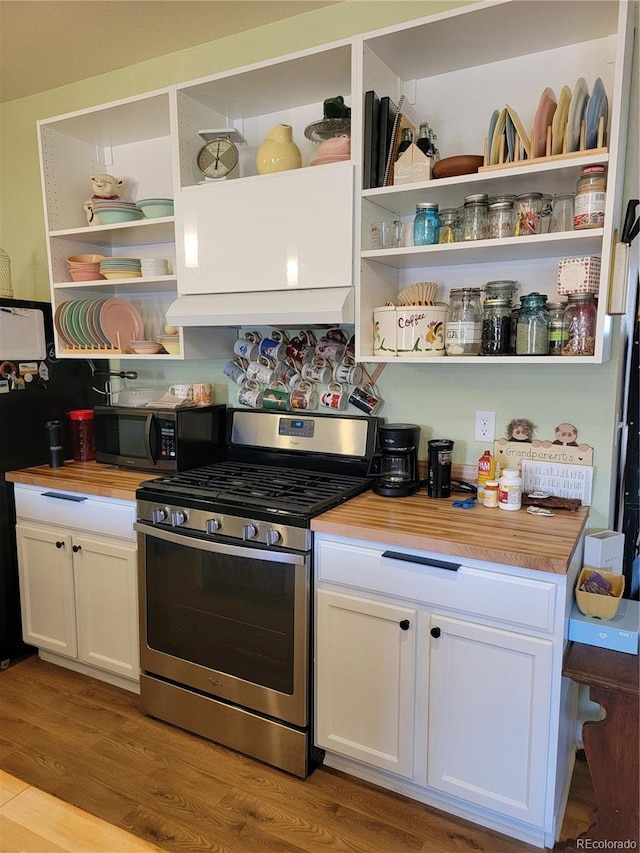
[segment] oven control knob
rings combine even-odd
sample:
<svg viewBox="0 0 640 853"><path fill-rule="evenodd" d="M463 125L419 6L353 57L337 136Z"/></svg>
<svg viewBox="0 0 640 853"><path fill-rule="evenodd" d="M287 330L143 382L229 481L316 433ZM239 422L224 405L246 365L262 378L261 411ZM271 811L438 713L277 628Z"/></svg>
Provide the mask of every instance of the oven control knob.
<svg viewBox="0 0 640 853"><path fill-rule="evenodd" d="M210 518L206 520L206 532L210 534L214 533L220 530L222 525L218 519L214 518Z"/></svg>
<svg viewBox="0 0 640 853"><path fill-rule="evenodd" d="M249 540L255 538L257 534L257 529L255 525L251 524L247 524L242 526L241 530L242 540Z"/></svg>
<svg viewBox="0 0 640 853"><path fill-rule="evenodd" d="M187 520L187 516L186 512L180 510L176 510L171 512L171 522L172 526L176 527L184 524Z"/></svg>
<svg viewBox="0 0 640 853"><path fill-rule="evenodd" d="M161 523L166 520L167 514L165 510L161 508L157 508L152 511L151 519L153 524Z"/></svg>
<svg viewBox="0 0 640 853"><path fill-rule="evenodd" d="M280 532L275 529L266 529L264 537L266 545L275 545L282 539Z"/></svg>

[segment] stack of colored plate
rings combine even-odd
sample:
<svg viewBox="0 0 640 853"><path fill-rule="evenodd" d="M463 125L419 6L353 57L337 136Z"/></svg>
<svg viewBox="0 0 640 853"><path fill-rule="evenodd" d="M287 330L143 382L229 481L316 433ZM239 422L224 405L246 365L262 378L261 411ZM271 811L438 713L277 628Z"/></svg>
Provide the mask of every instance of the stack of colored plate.
<svg viewBox="0 0 640 853"><path fill-rule="evenodd" d="M116 298L100 298L71 300L62 303L57 307L54 317L54 323L62 343L69 348L102 349L119 346L123 352L131 351L131 341L140 339L144 329L142 318L136 308L128 301Z"/></svg>
<svg viewBox="0 0 640 853"><path fill-rule="evenodd" d="M141 277L141 263L139 258L108 257L100 261L100 272L106 279L123 279L128 278Z"/></svg>

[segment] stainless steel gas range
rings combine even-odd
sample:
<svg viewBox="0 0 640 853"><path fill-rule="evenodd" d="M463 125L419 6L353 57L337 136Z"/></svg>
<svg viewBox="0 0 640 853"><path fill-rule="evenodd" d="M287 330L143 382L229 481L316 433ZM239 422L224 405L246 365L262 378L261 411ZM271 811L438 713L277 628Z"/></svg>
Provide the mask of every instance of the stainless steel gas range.
<svg viewBox="0 0 640 853"><path fill-rule="evenodd" d="M378 422L375 418L313 414L298 415L231 408L228 412L226 461L144 483L137 491L141 652L141 705L144 712L304 778L322 757L312 746L312 670L313 572L311 518L369 488L372 482L369 472L376 447Z"/></svg>

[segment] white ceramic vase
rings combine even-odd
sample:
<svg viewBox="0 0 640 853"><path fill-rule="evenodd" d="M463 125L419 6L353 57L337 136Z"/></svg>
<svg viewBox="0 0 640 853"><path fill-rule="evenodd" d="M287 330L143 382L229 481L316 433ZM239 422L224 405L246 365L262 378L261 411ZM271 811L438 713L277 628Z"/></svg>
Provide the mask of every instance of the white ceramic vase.
<svg viewBox="0 0 640 853"><path fill-rule="evenodd" d="M287 124L278 124L272 128L257 151L256 160L258 174L266 174L300 168L303 164L300 150L293 140L292 127Z"/></svg>

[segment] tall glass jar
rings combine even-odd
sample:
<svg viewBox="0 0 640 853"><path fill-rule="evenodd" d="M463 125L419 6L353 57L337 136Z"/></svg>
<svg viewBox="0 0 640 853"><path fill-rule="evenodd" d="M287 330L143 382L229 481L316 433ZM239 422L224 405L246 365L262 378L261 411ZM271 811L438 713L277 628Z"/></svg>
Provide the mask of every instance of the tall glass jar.
<svg viewBox="0 0 640 853"><path fill-rule="evenodd" d="M541 221L543 196L540 192L524 193L517 196L516 203L517 210L516 213L515 236L526 236L541 233Z"/></svg>
<svg viewBox="0 0 640 853"><path fill-rule="evenodd" d="M483 306L481 340L481 355L488 356L508 355L510 351L511 323L511 298L499 297L486 299Z"/></svg>
<svg viewBox="0 0 640 853"><path fill-rule="evenodd" d="M562 332L565 339L562 351L563 356L592 356L595 352L596 318L597 312L593 293L569 294L567 305L563 313Z"/></svg>
<svg viewBox="0 0 640 853"><path fill-rule="evenodd" d="M457 288L450 291L450 301L446 317L445 330L445 349L448 356L474 356L480 354L481 344L481 324L482 314L480 304L481 289L477 288Z"/></svg>
<svg viewBox="0 0 640 853"><path fill-rule="evenodd" d="M458 216L458 210L455 208L446 208L441 210L439 214L440 218L440 224L439 243L443 244L455 242L457 238Z"/></svg>
<svg viewBox="0 0 640 853"><path fill-rule="evenodd" d="M514 210L512 201L490 201L488 214L489 218L489 237L494 239L513 236L515 227L514 218Z"/></svg>
<svg viewBox="0 0 640 853"><path fill-rule="evenodd" d="M545 306L546 296L535 292L521 296L521 306L516 329L516 355L548 355L549 313Z"/></svg>
<svg viewBox="0 0 640 853"><path fill-rule="evenodd" d="M471 241L489 238L488 197L486 194L476 194L465 197L462 221L462 236L464 241Z"/></svg>
<svg viewBox="0 0 640 853"><path fill-rule="evenodd" d="M434 202L421 202L417 204L414 222L413 239L414 246L430 245L437 244L439 239L440 222L438 211L438 204Z"/></svg>
<svg viewBox="0 0 640 853"><path fill-rule="evenodd" d="M606 167L602 165L582 166L576 186L576 192L574 206L574 230L603 227L606 197Z"/></svg>
<svg viewBox="0 0 640 853"><path fill-rule="evenodd" d="M550 314L549 327L549 355L562 355L563 346L566 339L563 330L563 315L566 303L562 302L549 302L545 305Z"/></svg>

